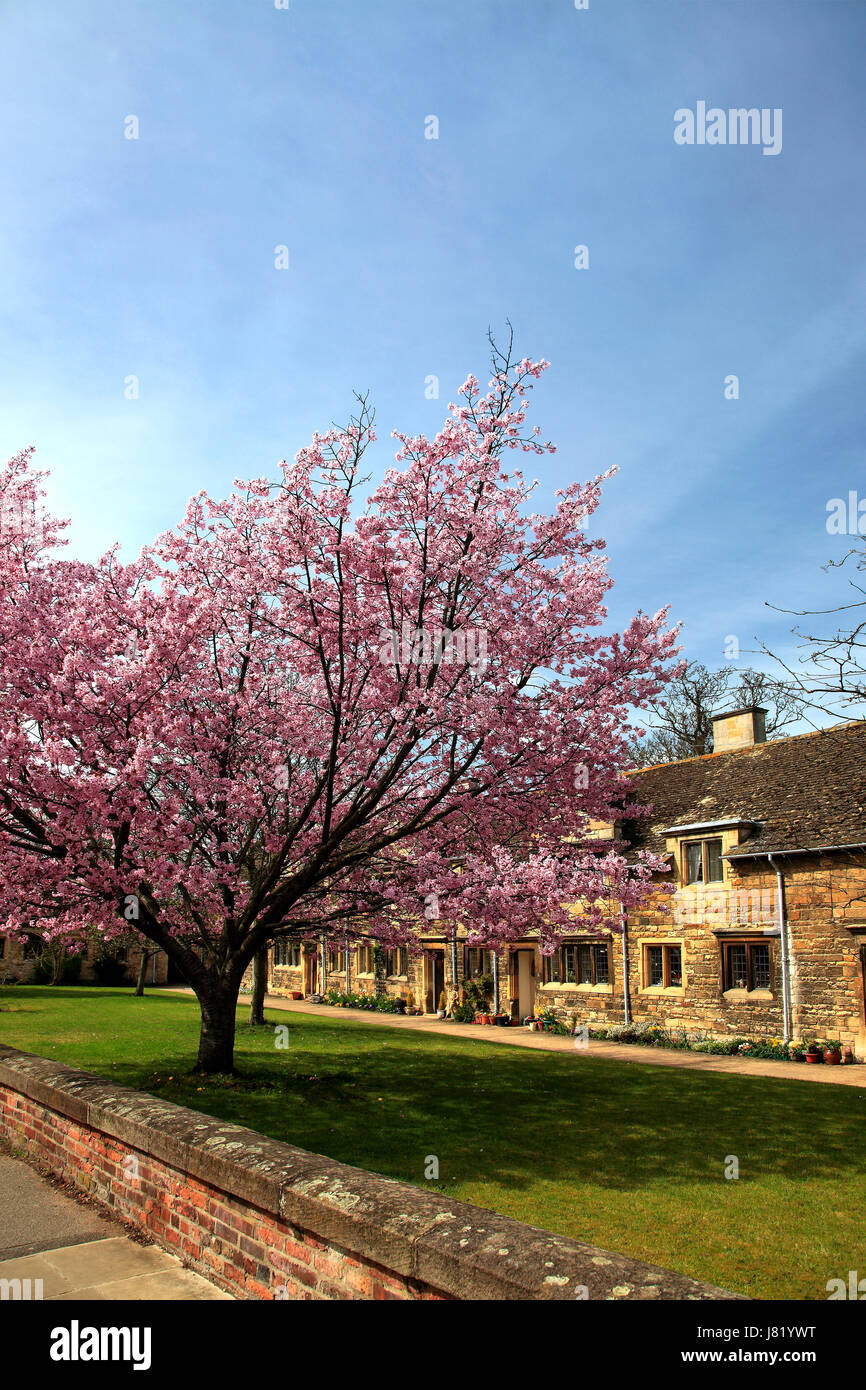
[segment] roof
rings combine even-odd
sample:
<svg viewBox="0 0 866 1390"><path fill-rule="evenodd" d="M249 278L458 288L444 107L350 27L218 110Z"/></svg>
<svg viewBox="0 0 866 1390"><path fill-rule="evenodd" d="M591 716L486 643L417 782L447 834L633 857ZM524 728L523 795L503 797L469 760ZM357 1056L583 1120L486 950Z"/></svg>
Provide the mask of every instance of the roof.
<svg viewBox="0 0 866 1390"><path fill-rule="evenodd" d="M738 820L756 822L751 831L744 825L740 846L729 853L731 859L762 853L866 845L866 721L854 721L813 732L634 771L636 800L652 806L650 816L625 823L622 834L634 847L664 852L666 834L671 828Z"/></svg>

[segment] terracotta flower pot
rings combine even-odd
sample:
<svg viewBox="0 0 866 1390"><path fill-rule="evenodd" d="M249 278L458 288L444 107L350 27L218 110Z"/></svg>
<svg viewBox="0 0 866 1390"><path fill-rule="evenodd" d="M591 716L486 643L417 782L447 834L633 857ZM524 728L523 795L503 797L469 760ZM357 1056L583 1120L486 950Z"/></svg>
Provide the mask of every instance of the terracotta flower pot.
<svg viewBox="0 0 866 1390"><path fill-rule="evenodd" d="M822 1062L822 1056L820 1052L816 1052L812 1053L807 1051L805 1054L806 1063L815 1064Z"/></svg>
<svg viewBox="0 0 866 1390"><path fill-rule="evenodd" d="M841 1050L824 1049L824 1062L829 1065L837 1065L841 1064L842 1058Z"/></svg>

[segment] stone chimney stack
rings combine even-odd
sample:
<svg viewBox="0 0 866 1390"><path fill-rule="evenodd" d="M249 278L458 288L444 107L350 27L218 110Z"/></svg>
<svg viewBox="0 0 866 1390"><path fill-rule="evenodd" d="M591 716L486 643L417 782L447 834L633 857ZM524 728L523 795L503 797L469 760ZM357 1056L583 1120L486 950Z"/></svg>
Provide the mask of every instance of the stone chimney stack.
<svg viewBox="0 0 866 1390"><path fill-rule="evenodd" d="M726 752L753 746L766 741L765 721L766 709L758 706L750 706L736 710L723 712L713 717L713 740L714 752Z"/></svg>

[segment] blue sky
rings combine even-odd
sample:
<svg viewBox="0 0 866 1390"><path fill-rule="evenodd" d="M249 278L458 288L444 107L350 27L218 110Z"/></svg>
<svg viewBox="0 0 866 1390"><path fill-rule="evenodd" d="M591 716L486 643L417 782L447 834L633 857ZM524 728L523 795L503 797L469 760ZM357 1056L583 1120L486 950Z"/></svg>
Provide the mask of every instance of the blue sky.
<svg viewBox="0 0 866 1390"><path fill-rule="evenodd" d="M434 431L468 370L486 379L486 330L513 320L519 350L553 363L533 397L533 417L559 452L537 463L545 501L564 483L619 465L591 530L609 540L612 624L668 603L683 622L686 655L721 666L726 636L781 643L790 623L765 609L764 600L795 608L824 607L843 586L820 568L850 543L826 532L827 500L865 489L863 368L866 349L863 150L866 7L860 0L595 0L582 12L569 0L296 0L283 12L269 0L109 0L54 7L5 0L0 58L0 448L7 455L35 443L56 510L72 518L72 550L92 558L117 538L129 553L178 519L191 492L226 493L234 477L270 474L318 429L345 418L355 389L371 390L378 416L377 472L392 462L391 428ZM758 146L678 146L673 139L675 110L707 105L783 109L782 153L767 157ZM274 269L274 246L289 246L290 270ZM575 245L589 246L589 269L574 269ZM139 140L123 138L126 116L139 117ZM428 375L440 377L441 399L424 398ZM727 375L739 376L739 400L724 399ZM426 116L439 118L439 139L424 139ZM139 400L124 398L128 376L139 377Z"/></svg>

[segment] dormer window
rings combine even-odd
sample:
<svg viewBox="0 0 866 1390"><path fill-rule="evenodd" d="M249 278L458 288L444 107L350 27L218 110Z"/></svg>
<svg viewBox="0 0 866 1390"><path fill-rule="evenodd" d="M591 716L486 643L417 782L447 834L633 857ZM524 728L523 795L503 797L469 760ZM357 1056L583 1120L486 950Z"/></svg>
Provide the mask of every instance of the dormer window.
<svg viewBox="0 0 866 1390"><path fill-rule="evenodd" d="M685 846L684 863L684 880L686 884L699 884L723 881L724 875L722 856L723 843L721 837L703 840L687 842Z"/></svg>

